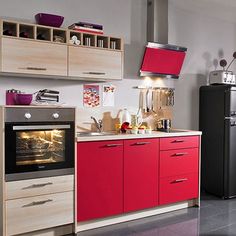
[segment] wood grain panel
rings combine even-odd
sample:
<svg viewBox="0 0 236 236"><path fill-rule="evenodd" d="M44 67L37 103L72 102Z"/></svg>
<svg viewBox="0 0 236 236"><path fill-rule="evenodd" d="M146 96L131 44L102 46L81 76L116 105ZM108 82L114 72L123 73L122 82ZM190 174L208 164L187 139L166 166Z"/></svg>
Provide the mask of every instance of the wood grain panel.
<svg viewBox="0 0 236 236"><path fill-rule="evenodd" d="M67 76L67 45L62 45L36 41L11 38L2 38L2 72L13 73L38 74L36 75L50 75Z"/></svg>

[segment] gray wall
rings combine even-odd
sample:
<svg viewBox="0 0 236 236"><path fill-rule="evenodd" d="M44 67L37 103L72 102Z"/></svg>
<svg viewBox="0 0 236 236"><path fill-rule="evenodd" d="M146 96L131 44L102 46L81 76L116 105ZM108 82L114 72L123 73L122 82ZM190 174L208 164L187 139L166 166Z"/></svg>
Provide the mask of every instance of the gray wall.
<svg viewBox="0 0 236 236"><path fill-rule="evenodd" d="M169 0L169 39L170 43L174 43L186 46L188 49L187 55L182 72L182 77L173 83L176 89L176 103L174 109L175 115L174 124L176 127L192 129L198 129L199 99L198 92L201 85L207 84L209 71L216 69L221 69L218 65L218 61L223 58L226 58L228 62L232 59L233 52L236 51L236 19L235 15L236 5L236 1L227 0L223 1L217 0ZM232 65L231 69L235 69L236 67Z"/></svg>
<svg viewBox="0 0 236 236"><path fill-rule="evenodd" d="M12 18L34 22L34 15L39 12L45 12L63 15L65 18L63 28L75 22L80 21L96 22L104 25L105 34L124 38L125 44L125 65L124 74L125 80L122 82L113 82L117 86L116 101L116 106L121 108L130 106L137 108L138 102L138 91L133 89L132 86L140 84L140 79L138 73L143 51L143 47L146 41L146 2L142 0L97 0L67 0L21 0L20 2L16 0L0 0L0 16L4 16ZM5 90L11 88L16 88L28 92L34 92L43 88L49 88L58 89L61 94L62 102L80 107L82 107L82 82L65 81L27 78L0 78L0 104L5 104Z"/></svg>
<svg viewBox="0 0 236 236"><path fill-rule="evenodd" d="M170 80L161 81L163 85L171 86L175 86L176 92L174 114L174 126L179 128L198 129L198 90L201 85L206 83L209 71L215 69L218 60L223 57L230 60L236 45L235 18L236 0L169 0L169 42L175 44L183 45L188 47L188 51L180 79L176 81ZM123 36L125 41L125 63L124 80L120 82L113 82L117 86L116 101L114 112L121 108L127 107L136 111L138 106L138 91L131 88L144 82L137 76L146 39L146 0L66 0L0 0L0 15L10 17L34 21L34 15L39 12L46 12L64 15L65 17L64 28L72 23L80 20L99 23L104 25L105 33L116 36ZM5 90L11 88L15 88L23 90L26 92L34 92L43 88L50 88L57 89L61 92L62 101L68 104L83 108L82 99L82 83L66 81L24 78L4 78L0 77L0 104L5 104ZM84 110L86 114L94 113L98 115L106 109L102 108ZM83 118L86 120L89 115Z"/></svg>

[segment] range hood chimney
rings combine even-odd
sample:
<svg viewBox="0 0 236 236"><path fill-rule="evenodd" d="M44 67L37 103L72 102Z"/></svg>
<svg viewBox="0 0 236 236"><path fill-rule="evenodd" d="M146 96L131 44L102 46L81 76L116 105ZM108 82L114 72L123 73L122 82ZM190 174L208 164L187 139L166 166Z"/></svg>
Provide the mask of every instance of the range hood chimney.
<svg viewBox="0 0 236 236"><path fill-rule="evenodd" d="M178 78L180 73L185 56L187 48L179 46L173 45L168 44L168 0L147 0L147 40L148 42L146 46L140 71L140 76L151 76L169 78Z"/></svg>

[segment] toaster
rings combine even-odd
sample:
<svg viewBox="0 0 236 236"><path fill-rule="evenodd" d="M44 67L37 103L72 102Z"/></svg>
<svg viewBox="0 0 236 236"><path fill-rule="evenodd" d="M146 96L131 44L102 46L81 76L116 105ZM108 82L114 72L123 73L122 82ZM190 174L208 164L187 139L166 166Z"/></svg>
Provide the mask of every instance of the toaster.
<svg viewBox="0 0 236 236"><path fill-rule="evenodd" d="M222 70L214 70L216 71L211 71L209 77L210 84L236 84L235 76L233 72L232 71Z"/></svg>

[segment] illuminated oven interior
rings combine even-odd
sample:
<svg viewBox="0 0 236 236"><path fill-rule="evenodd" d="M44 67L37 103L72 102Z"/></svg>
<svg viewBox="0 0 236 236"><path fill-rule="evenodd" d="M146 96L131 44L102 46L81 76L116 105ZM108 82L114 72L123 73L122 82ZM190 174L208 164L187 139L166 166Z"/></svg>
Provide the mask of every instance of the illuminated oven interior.
<svg viewBox="0 0 236 236"><path fill-rule="evenodd" d="M65 161L65 130L48 130L46 131L20 131L16 133L16 165L24 165L45 164L63 162Z"/></svg>

